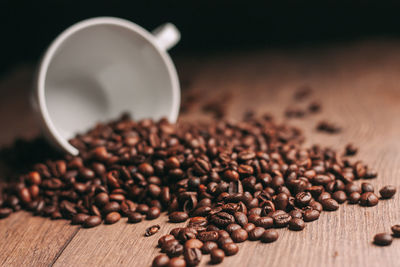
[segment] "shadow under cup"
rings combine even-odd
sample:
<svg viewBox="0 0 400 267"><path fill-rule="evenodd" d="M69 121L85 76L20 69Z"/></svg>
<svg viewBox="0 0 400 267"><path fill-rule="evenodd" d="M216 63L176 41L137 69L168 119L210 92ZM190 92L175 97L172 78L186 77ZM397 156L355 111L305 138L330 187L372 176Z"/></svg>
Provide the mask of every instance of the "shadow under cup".
<svg viewBox="0 0 400 267"><path fill-rule="evenodd" d="M178 113L179 101L173 88L177 81L173 81L175 73L171 75L171 69L165 55L147 39L141 35L119 25L98 24L86 27L76 31L62 42L56 49L51 60L48 65L44 86L45 101L50 119L59 134L67 140L79 133L89 129L99 122L114 119L124 112L130 113L133 119L151 118L156 119L166 117L171 121L175 121Z"/></svg>

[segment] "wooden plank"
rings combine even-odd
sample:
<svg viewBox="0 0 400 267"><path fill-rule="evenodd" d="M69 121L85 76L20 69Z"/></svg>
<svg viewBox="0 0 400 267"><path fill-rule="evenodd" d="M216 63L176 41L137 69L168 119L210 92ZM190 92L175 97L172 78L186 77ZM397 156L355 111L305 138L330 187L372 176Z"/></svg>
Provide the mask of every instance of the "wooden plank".
<svg viewBox="0 0 400 267"><path fill-rule="evenodd" d="M293 51L279 51L253 52L233 55L226 54L211 58L184 58L176 62L182 78L188 81L190 88L183 92L184 96L195 92L200 97L190 112L181 116L182 120L207 120L211 118L201 111L201 105L211 99L220 99L226 103L229 118L238 119L247 109L253 109L259 114L268 112L283 120L281 115L286 107L293 102L292 95L297 87L306 84L315 89L310 99L322 101L323 113L303 119L293 120L289 122L302 128L307 138L307 145L318 143L340 149L350 141L361 149L356 157L373 166L379 173L378 179L369 181L378 189L385 184L400 186L400 144L398 140L400 133L400 90L399 86L400 54L399 42L366 42L352 45ZM281 229L279 241L271 244L262 244L258 242L247 242L240 245L241 249L238 255L226 259L221 266L400 266L400 260L397 256L400 246L400 240L394 240L390 247L376 247L371 242L375 232L390 231L391 224L400 223L399 193L394 199L381 201L378 206L370 208L342 204L338 212L323 213L318 221L307 224L306 229L300 233ZM157 238L176 226L168 223L164 216L157 220L133 225L127 224L124 220L114 225L80 230L64 249L62 244L58 249L59 256L55 262L55 266L114 266L150 266L153 257L159 252L156 248ZM15 234L7 243L0 242L0 262L11 262L15 258L28 265L41 259L43 263L51 264L57 252L47 258L34 253L26 255L12 248L14 244L46 251L38 240L56 240L63 234L58 231L76 231L76 227L64 226L55 231L45 228L63 223L17 214L0 222L0 231L19 232L26 228L27 239ZM320 134L315 131L315 126L318 121L326 118L342 126L344 131L337 135ZM155 222L163 226L157 236L143 237L144 230ZM207 264L208 255L202 261L203 266ZM232 98L228 101L225 93L231 94ZM300 105L306 106L310 101L306 101ZM68 240L66 236L60 244Z"/></svg>

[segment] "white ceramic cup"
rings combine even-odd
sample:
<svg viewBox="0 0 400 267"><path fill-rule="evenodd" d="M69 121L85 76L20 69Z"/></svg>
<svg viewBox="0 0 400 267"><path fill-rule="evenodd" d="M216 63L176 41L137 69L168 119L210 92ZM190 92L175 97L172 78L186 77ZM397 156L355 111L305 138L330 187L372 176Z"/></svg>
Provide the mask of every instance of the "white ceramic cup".
<svg viewBox="0 0 400 267"><path fill-rule="evenodd" d="M38 68L34 89L34 108L37 112L45 135L58 148L72 155L77 155L79 151L67 141L77 134L86 131L97 123L116 118L124 112L130 113L135 120L145 118L158 119L162 117L168 118L170 122L175 122L178 116L180 101L180 89L177 73L172 61L166 51L177 43L180 39L180 34L174 25L168 23L161 26L152 33L129 21L111 17L100 17L82 21L68 28L56 38L45 53Z"/></svg>

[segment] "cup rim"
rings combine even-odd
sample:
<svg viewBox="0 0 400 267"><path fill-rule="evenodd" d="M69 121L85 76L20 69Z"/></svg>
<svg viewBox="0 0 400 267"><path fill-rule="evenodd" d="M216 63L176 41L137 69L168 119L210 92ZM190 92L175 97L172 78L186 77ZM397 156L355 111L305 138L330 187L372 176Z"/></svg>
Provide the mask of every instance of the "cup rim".
<svg viewBox="0 0 400 267"><path fill-rule="evenodd" d="M46 50L40 62L35 85L36 97L38 104L38 108L43 125L53 142L62 149L70 154L76 156L80 152L63 137L61 135L53 123L49 114L46 102L45 93L45 83L49 65L55 53L62 43L72 35L77 32L88 27L99 25L113 25L123 27L138 34L148 42L158 53L167 68L168 73L171 80L172 90L172 109L170 113L167 117L169 121L176 122L178 116L180 104L180 94L179 81L176 69L170 57L167 52L156 45L155 37L149 32L135 23L124 19L113 17L97 17L84 20L72 25L59 34Z"/></svg>

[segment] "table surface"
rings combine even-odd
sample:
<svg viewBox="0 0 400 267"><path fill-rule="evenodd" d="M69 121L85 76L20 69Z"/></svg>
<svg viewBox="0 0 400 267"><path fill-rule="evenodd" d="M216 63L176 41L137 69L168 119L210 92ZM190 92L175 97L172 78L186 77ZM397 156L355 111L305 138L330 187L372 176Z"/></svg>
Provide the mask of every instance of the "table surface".
<svg viewBox="0 0 400 267"><path fill-rule="evenodd" d="M321 113L302 119L293 119L289 122L302 128L306 136L306 145L317 143L341 150L350 141L360 148L356 158L366 162L378 171L378 179L371 180L376 190L387 184L400 185L400 42L393 40L377 40L334 45L316 48L247 51L239 53L228 52L210 56L177 58L176 62L182 81L184 101L194 95L198 98L190 110L181 116L182 120L207 120L211 116L202 112L202 103L212 100L223 102L227 109L227 118L240 119L245 111L251 109L258 114L271 113L282 121L285 108L294 103L293 94L299 86L308 85L314 89L310 99L296 105L305 106L312 100L321 101L323 109ZM26 212L19 212L0 222L0 266L150 266L153 258L158 252L156 246L158 237L169 232L175 225L167 223L165 215L154 221L146 221L137 225L127 224L125 218L113 225L103 225L89 230L70 225L66 220L52 221L45 218L35 217ZM400 266L400 238L388 247L378 247L372 244L374 233L390 231L390 226L400 222L399 193L393 199L382 201L375 207L369 208L344 204L336 213L323 212L319 220L308 224L302 232L296 232L280 229L280 237L277 242L269 244L254 242L241 243L238 255L226 258L222 266ZM0 126L0 146L8 144L17 136L30 137L38 135L38 129L32 117L27 97L32 76L32 68L28 66L19 66L0 78ZM341 134L332 135L315 132L317 121L327 119L343 127ZM146 228L156 223L161 225L160 233L147 238L142 235ZM208 265L208 256L204 256L201 265Z"/></svg>

